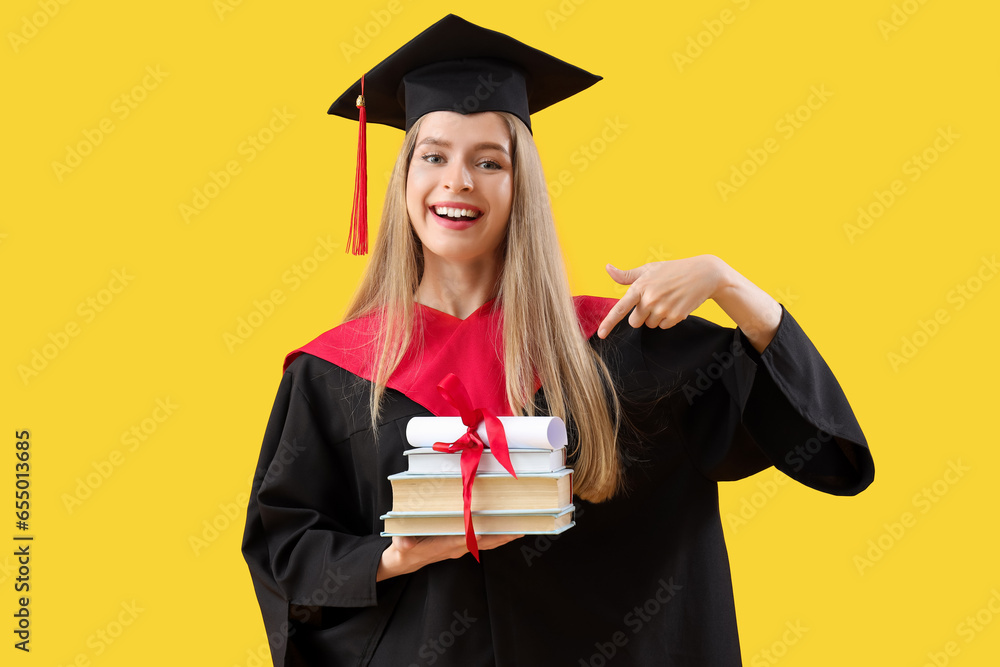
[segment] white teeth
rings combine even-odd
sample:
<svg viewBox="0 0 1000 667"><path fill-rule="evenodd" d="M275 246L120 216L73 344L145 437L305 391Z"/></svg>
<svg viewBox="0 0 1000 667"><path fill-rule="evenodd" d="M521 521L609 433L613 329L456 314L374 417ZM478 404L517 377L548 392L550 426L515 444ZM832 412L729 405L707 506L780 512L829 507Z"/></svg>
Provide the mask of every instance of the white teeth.
<svg viewBox="0 0 1000 667"><path fill-rule="evenodd" d="M478 213L475 210L450 207L436 206L433 208L437 214L455 218L462 217L477 217Z"/></svg>

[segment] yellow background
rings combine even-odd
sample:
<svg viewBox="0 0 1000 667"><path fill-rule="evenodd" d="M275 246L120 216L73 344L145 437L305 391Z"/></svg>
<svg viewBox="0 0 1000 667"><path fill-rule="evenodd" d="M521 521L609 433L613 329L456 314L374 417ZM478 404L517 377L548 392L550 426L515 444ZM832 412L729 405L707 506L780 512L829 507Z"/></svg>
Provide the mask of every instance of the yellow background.
<svg viewBox="0 0 1000 667"><path fill-rule="evenodd" d="M877 480L862 496L843 500L777 481L772 470L721 490L746 665L925 665L993 665L1000 650L999 592L996 526L998 442L989 416L997 405L996 316L1000 287L990 263L1000 245L997 229L997 5L981 2L731 0L655 3L584 0L455 4L423 0L293 3L211 0L164 3L9 0L2 11L3 147L0 259L3 324L0 411L0 607L3 665L253 665L264 648L263 626L239 547L249 482L285 353L337 323L366 260L343 255L353 182L357 125L325 114L328 104L370 66L449 11L509 34L606 77L592 89L535 117L534 127L552 187L553 202L576 293L621 295L602 267L715 253L784 303L814 340L844 387L876 455ZM31 653L14 650L14 431L31 429L32 474ZM374 125L369 132L372 218L377 219L386 176L402 134ZM861 207L878 212L878 197L891 202L860 234L849 233ZM181 214L214 179L222 186L196 216ZM753 173L723 200L718 187L735 169ZM224 338L250 317L259 325L238 345ZM37 351L46 362L39 372L22 376ZM770 141L766 163L743 166ZM708 305L698 313L725 323L725 314ZM69 149L88 153L66 172ZM801 121L791 134L781 120L798 112ZM925 154L933 163L913 172L912 158ZM251 161L250 135L262 143ZM232 161L239 173L219 176Z"/></svg>

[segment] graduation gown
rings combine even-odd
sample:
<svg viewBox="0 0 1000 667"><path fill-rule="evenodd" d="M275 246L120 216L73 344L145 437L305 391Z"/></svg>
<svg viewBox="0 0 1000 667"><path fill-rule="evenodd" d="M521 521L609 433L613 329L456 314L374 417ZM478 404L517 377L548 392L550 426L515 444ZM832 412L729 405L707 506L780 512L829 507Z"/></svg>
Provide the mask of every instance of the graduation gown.
<svg viewBox="0 0 1000 667"><path fill-rule="evenodd" d="M624 409L627 491L600 505L575 498L577 525L559 536L526 536L496 549L428 565L411 574L375 582L380 555L392 540L378 536L392 500L388 475L405 470L405 423L416 415L458 414L441 405L434 386L449 369L463 378L475 405L502 401L502 342L497 344L501 313L489 302L464 321L418 304L415 316L424 324L426 347L406 359L389 385L376 439L370 426L368 373L364 353L377 317L342 324L289 356L266 431L249 503L243 547L263 616L275 665L466 666L529 667L628 665L741 666L730 571L718 504L717 482L743 478L773 466L810 488L837 495L855 495L873 482L874 470L866 440L834 375L797 323L785 309L775 337L760 355L741 332L692 316L669 329L632 328L623 319L603 341L594 333L615 299L576 297L582 333L608 364ZM488 367L501 372L488 381L474 370Z"/></svg>

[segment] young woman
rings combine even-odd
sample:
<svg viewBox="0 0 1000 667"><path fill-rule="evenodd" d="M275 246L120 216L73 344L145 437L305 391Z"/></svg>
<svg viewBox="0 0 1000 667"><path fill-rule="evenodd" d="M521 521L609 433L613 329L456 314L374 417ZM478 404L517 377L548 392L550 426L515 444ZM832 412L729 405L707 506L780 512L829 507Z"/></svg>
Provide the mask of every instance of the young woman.
<svg viewBox="0 0 1000 667"><path fill-rule="evenodd" d="M373 256L343 323L290 355L264 439L248 513L243 549L252 574L276 665L741 665L731 582L718 507L717 482L747 476L774 465L802 483L830 494L856 494L871 484L874 469L865 439L831 371L786 310L716 257L704 256L608 272L629 290L621 300L570 296L528 115L598 79L504 36L449 15L367 74L367 116L407 130L390 182ZM435 387L448 372L460 376L475 406L503 414L556 414L568 421L577 526L555 537L479 536L480 563L467 554L465 537L382 538L380 517L393 505L387 476L405 469L405 425L414 415L457 415ZM688 315L706 299L714 299L738 326L731 330ZM336 114L359 92L357 85L333 105Z"/></svg>

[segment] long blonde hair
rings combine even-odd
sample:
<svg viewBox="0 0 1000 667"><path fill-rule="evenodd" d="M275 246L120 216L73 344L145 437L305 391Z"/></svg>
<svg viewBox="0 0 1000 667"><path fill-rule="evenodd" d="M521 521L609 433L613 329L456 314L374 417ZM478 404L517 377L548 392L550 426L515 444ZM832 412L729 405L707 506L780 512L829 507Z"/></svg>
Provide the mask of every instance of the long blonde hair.
<svg viewBox="0 0 1000 667"><path fill-rule="evenodd" d="M503 341L507 400L515 414L535 414L534 384L536 375L541 381L549 414L563 418L575 436L574 486L577 496L596 503L612 497L622 486L622 470L617 443L621 409L606 364L582 337L571 295L547 193L544 175L532 136L521 120L509 113L495 112L506 121L511 137L514 182L512 207L506 237L499 250L502 260L496 300L503 310ZM386 384L411 343L421 345L421 330L414 332L414 296L422 276L423 260L421 244L410 224L405 199L407 173L421 123L419 119L407 132L388 184L379 232L365 272L345 315L345 322L381 310L385 323L377 333L375 368L371 386L371 422L375 429Z"/></svg>

